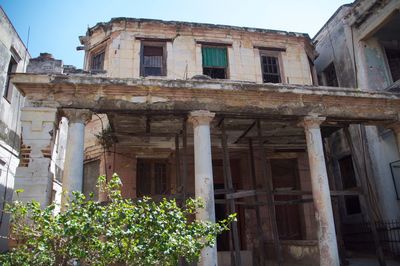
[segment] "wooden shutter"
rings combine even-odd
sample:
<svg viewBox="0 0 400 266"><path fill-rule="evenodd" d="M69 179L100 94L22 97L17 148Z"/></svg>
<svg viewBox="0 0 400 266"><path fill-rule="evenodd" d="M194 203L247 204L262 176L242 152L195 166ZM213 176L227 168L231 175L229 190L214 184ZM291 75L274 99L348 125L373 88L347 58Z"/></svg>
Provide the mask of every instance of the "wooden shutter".
<svg viewBox="0 0 400 266"><path fill-rule="evenodd" d="M225 68L228 66L227 57L227 51L226 47L202 47L202 59L203 67L218 67Z"/></svg>

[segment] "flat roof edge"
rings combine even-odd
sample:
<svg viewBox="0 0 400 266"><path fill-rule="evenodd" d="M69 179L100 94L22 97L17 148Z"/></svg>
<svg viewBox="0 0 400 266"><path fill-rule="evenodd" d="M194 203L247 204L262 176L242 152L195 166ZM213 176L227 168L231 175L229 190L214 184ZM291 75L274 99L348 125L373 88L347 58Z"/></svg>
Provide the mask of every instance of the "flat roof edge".
<svg viewBox="0 0 400 266"><path fill-rule="evenodd" d="M171 20L171 21L155 19L140 18L120 17L111 18L109 22L99 22L94 26L89 28L88 31L89 33L99 27L109 26L110 24L122 21L128 22L139 23L157 23L166 25L179 26L183 26L203 28L218 29L229 29L233 30L251 32L268 33L284 35L298 37L302 37L310 39L309 33L303 33L295 32L280 30L267 29L251 27L247 27L235 26L219 24L203 23L193 22L175 21Z"/></svg>

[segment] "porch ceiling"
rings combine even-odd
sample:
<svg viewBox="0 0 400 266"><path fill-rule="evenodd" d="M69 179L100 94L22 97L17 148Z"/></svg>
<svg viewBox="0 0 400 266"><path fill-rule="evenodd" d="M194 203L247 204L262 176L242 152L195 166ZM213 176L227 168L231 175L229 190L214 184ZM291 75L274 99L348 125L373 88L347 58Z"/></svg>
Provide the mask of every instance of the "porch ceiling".
<svg viewBox="0 0 400 266"><path fill-rule="evenodd" d="M142 148L146 147L161 148L175 148L175 136L182 137L183 124L185 120L185 116L177 115L142 115L114 113L107 113L107 115L112 129L118 141L119 148ZM270 119L268 120L261 120L262 133L266 147L278 149L305 149L305 139L303 129L297 126L298 120L288 119L274 120ZM258 134L256 124L256 119L244 118L236 118L224 117L217 115L211 123L211 134L213 146L220 147L221 139L221 121L223 120L228 141L228 145L232 148L236 148L247 147L249 139L258 139ZM188 144L190 147L193 143L193 132L191 124L187 122Z"/></svg>

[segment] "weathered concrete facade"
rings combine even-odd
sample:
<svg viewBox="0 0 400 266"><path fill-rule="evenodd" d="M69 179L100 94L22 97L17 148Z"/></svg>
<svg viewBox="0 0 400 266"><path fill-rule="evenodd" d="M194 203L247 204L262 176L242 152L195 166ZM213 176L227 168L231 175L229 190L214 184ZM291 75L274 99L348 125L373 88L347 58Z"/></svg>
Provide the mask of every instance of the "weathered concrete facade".
<svg viewBox="0 0 400 266"><path fill-rule="evenodd" d="M393 45L399 42L399 34L400 28L398 11L400 7L399 1L368 1L357 1L353 4L342 6L332 17L316 36L314 40L317 50L320 55L315 62L316 69L320 76L324 76L324 69L333 62L336 70L337 81L341 87L350 87L362 90L384 90L396 81L392 75L388 60L387 49L393 49ZM372 160L377 192L379 196L383 219L398 219L400 215L400 207L395 195L389 164L399 159L395 134L387 128L366 127L366 136ZM337 150L335 156L340 157L349 153L349 148L344 145L341 150Z"/></svg>
<svg viewBox="0 0 400 266"><path fill-rule="evenodd" d="M2 212L5 202L11 201L13 192L16 169L19 163L21 130L20 129L20 110L24 103L24 99L20 92L14 88L10 81L12 73L21 72L25 72L30 56L24 45L4 11L0 7L0 212L0 251L8 250L7 240L3 238L8 235L9 217Z"/></svg>
<svg viewBox="0 0 400 266"><path fill-rule="evenodd" d="M77 48L85 51L85 70L74 74L36 73L14 75L13 82L26 97L22 121L23 133L22 144L32 147L27 164L19 167L22 174L18 184L26 188L25 199L36 198L45 206L51 200L60 200L60 186L64 191L81 190L86 194L93 190L100 201L107 200L95 187L96 177L101 173L109 177L115 172L122 176L122 196L132 198L150 195L156 200L162 197L172 197L179 201L187 197L200 196L206 199L206 209L198 214L198 219L219 220L231 212L238 212L238 222L232 225L232 233L224 234L217 239L217 246L202 252L201 265L264 265L271 260L279 264L338 265L339 259L331 198L356 193L334 187L324 159L324 144L338 130L349 124L392 126L399 124L400 96L391 92L314 86L316 78L312 62L316 54L309 38L304 34L216 25L123 18L117 18L93 27L80 39L83 46ZM54 178L58 165L62 178Z"/></svg>
<svg viewBox="0 0 400 266"><path fill-rule="evenodd" d="M203 44L226 46L227 50L228 62L228 79L233 80L262 83L260 50L265 50L279 54L282 74L282 83L312 85L312 81L308 59L313 60L315 56L306 34L269 30L213 25L179 22L169 22L143 19L121 18L116 18L106 23L99 23L88 31L87 35L80 38L85 50L85 70L91 70L91 59L93 55L104 52L104 59L103 68L106 72L105 76L120 78L140 78L141 46L143 42L159 42L164 43L166 56L166 72L164 76L169 79L186 79L203 74L202 59L202 48Z"/></svg>
<svg viewBox="0 0 400 266"><path fill-rule="evenodd" d="M399 38L400 28L400 1L386 1L360 0L339 8L313 39L319 57L314 61L320 84L329 85L336 84L341 87L350 87L360 91L398 91L400 60ZM373 220L382 222L390 220L396 220L400 218L400 207L396 190L396 172L392 172L391 165L400 159L396 130L392 131L390 126L368 126L350 125L348 132L341 130L334 133L326 143L331 155L330 165L337 190L350 184L345 181L348 177L349 169L346 165L346 159L350 159L354 173L354 181L351 187L362 189L364 183L370 187L365 199L371 203L371 214L363 206L363 199L359 198L361 206L354 211L349 211L350 200L343 197L338 202L341 224L345 227L350 225ZM360 156L364 157L363 161L367 163L364 170L356 169L360 161Z"/></svg>

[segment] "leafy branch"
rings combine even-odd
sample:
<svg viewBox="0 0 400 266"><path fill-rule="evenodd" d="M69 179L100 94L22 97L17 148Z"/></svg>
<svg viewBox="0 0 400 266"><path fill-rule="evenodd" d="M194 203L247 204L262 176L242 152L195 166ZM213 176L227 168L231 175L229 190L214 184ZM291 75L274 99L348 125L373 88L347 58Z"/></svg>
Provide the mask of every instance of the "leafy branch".
<svg viewBox="0 0 400 266"><path fill-rule="evenodd" d="M7 210L12 216L11 237L16 240L17 246L10 252L0 256L0 265L72 265L78 263L82 265L178 265L179 258L183 257L189 262L198 261L200 253L203 248L215 245L215 240L217 235L228 229L229 223L236 219L235 215L231 215L225 220L218 223L214 223L192 219L197 210L205 206L201 199L188 199L183 207L179 207L175 200L164 199L157 203L146 197L140 199L134 202L130 199L124 199L121 194L121 182L118 176L114 175L108 183L103 176L99 178L98 184L108 196L109 200L108 204L100 203L86 198L81 192L74 192L70 202L61 213L54 215L54 204L42 209L38 202L23 203L17 201L7 206Z"/></svg>

